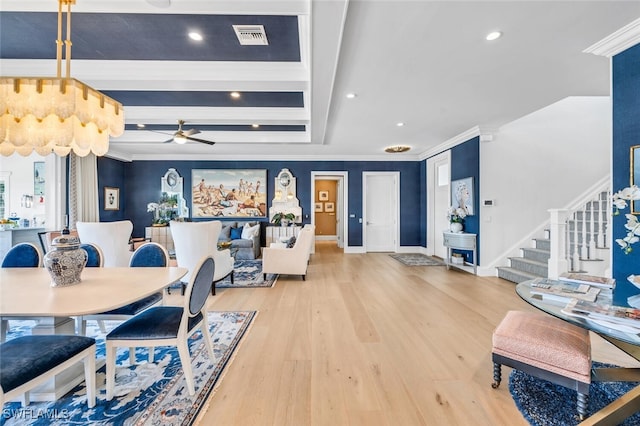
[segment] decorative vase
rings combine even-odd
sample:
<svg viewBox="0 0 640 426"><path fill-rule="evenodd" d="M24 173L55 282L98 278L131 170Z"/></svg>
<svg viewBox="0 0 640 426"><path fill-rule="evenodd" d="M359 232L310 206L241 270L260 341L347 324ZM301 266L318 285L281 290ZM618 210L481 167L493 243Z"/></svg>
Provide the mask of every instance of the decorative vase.
<svg viewBox="0 0 640 426"><path fill-rule="evenodd" d="M52 278L51 287L59 287L73 285L81 282L81 273L85 266L87 261L87 255L86 251L80 248L80 241L78 237L74 236L61 236L54 239L51 244L52 248L44 257L44 265Z"/></svg>
<svg viewBox="0 0 640 426"><path fill-rule="evenodd" d="M459 222L451 222L450 225L450 231L454 233L461 233L463 230L463 224Z"/></svg>

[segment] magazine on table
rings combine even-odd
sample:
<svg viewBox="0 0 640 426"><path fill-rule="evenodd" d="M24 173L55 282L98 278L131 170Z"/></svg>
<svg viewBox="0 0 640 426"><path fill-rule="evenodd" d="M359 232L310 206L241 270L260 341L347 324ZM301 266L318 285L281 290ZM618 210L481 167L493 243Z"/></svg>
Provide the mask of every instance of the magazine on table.
<svg viewBox="0 0 640 426"><path fill-rule="evenodd" d="M594 287L586 284L582 284L549 279L550 278L538 278L532 281L530 292L534 295L539 295L544 300L549 300L558 301L566 303L575 298L591 302L595 302L597 297L600 292L600 288Z"/></svg>
<svg viewBox="0 0 640 426"><path fill-rule="evenodd" d="M640 332L640 309L612 305L607 303L593 303L581 300L575 299L566 305L562 312L568 315L581 317L598 322L605 322L611 324L611 328L615 328L615 324L636 329L636 333Z"/></svg>
<svg viewBox="0 0 640 426"><path fill-rule="evenodd" d="M615 278L610 278L597 276L585 274L573 273L563 273L557 278L562 281L586 284L594 286L601 288L613 290L615 287Z"/></svg>

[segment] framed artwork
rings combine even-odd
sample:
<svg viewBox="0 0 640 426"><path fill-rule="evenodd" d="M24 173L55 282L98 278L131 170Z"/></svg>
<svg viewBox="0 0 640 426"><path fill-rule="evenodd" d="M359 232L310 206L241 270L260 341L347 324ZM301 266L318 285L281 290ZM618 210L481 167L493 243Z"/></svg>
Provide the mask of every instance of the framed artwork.
<svg viewBox="0 0 640 426"><path fill-rule="evenodd" d="M332 202L328 202L324 203L324 211L330 213L334 212L335 210L335 204Z"/></svg>
<svg viewBox="0 0 640 426"><path fill-rule="evenodd" d="M314 211L317 212L323 212L323 203L319 202L316 202Z"/></svg>
<svg viewBox="0 0 640 426"><path fill-rule="evenodd" d="M119 210L119 188L111 187L104 187L104 210Z"/></svg>
<svg viewBox="0 0 640 426"><path fill-rule="evenodd" d="M192 169L192 217L197 218L226 217L267 217L267 169Z"/></svg>
<svg viewBox="0 0 640 426"><path fill-rule="evenodd" d="M474 215L474 196L473 177L468 177L468 178L457 180L451 182L451 203L454 208L462 208L468 216Z"/></svg>
<svg viewBox="0 0 640 426"><path fill-rule="evenodd" d="M34 162L34 190L33 194L36 199L38 199L45 196L45 162Z"/></svg>
<svg viewBox="0 0 640 426"><path fill-rule="evenodd" d="M327 191L319 191L318 196L319 201L328 201L329 199L329 192Z"/></svg>
<svg viewBox="0 0 640 426"><path fill-rule="evenodd" d="M635 185L640 187L640 145L635 145L630 148L630 184ZM631 200L631 214L640 214L640 200Z"/></svg>

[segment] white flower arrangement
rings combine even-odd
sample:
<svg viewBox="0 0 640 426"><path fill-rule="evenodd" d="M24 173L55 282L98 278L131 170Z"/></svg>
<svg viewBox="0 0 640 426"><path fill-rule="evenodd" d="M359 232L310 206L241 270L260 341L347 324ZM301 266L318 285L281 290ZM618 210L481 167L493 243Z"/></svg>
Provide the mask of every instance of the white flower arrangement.
<svg viewBox="0 0 640 426"><path fill-rule="evenodd" d="M462 223L464 218L467 216L466 212L463 208L450 206L448 210L447 211L447 217L450 223Z"/></svg>
<svg viewBox="0 0 640 426"><path fill-rule="evenodd" d="M625 254L631 253L632 249L631 245L640 241L640 222L638 221L638 217L633 214L625 214L627 221L624 228L628 231L624 238L614 240L618 243ZM620 214L620 210L624 210L627 206L629 201L640 200L640 187L633 185L623 189L613 195L612 199L612 203L614 207L614 215Z"/></svg>

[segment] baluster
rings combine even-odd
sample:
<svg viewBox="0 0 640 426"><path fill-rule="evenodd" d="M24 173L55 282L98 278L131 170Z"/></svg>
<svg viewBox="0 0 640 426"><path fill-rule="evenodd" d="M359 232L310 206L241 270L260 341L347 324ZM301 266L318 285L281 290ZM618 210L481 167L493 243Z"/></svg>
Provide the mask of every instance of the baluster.
<svg viewBox="0 0 640 426"><path fill-rule="evenodd" d="M579 251L578 228L578 213L576 210L574 213L574 242L573 261L572 265L573 267L572 271L578 271L580 263L579 262L580 258Z"/></svg>
<svg viewBox="0 0 640 426"><path fill-rule="evenodd" d="M598 226L598 247L604 248L606 245L604 230L606 218L605 216L606 206L606 199L603 199L602 193L600 192L598 206L599 204L599 213L598 217L599 221Z"/></svg>
<svg viewBox="0 0 640 426"><path fill-rule="evenodd" d="M595 223L595 219L596 213L594 209L597 200L593 199L589 204L590 217L589 220L590 227L589 232L589 259L594 259L596 256L596 242Z"/></svg>
<svg viewBox="0 0 640 426"><path fill-rule="evenodd" d="M586 207L585 205L585 209L582 210L582 242L580 254L582 259L589 259L588 252L587 229Z"/></svg>
<svg viewBox="0 0 640 426"><path fill-rule="evenodd" d="M564 234L565 242L565 253L564 255L568 265L568 271L573 271L573 266L571 254L572 253L571 248L571 236L570 221L567 215L565 219L566 223Z"/></svg>

